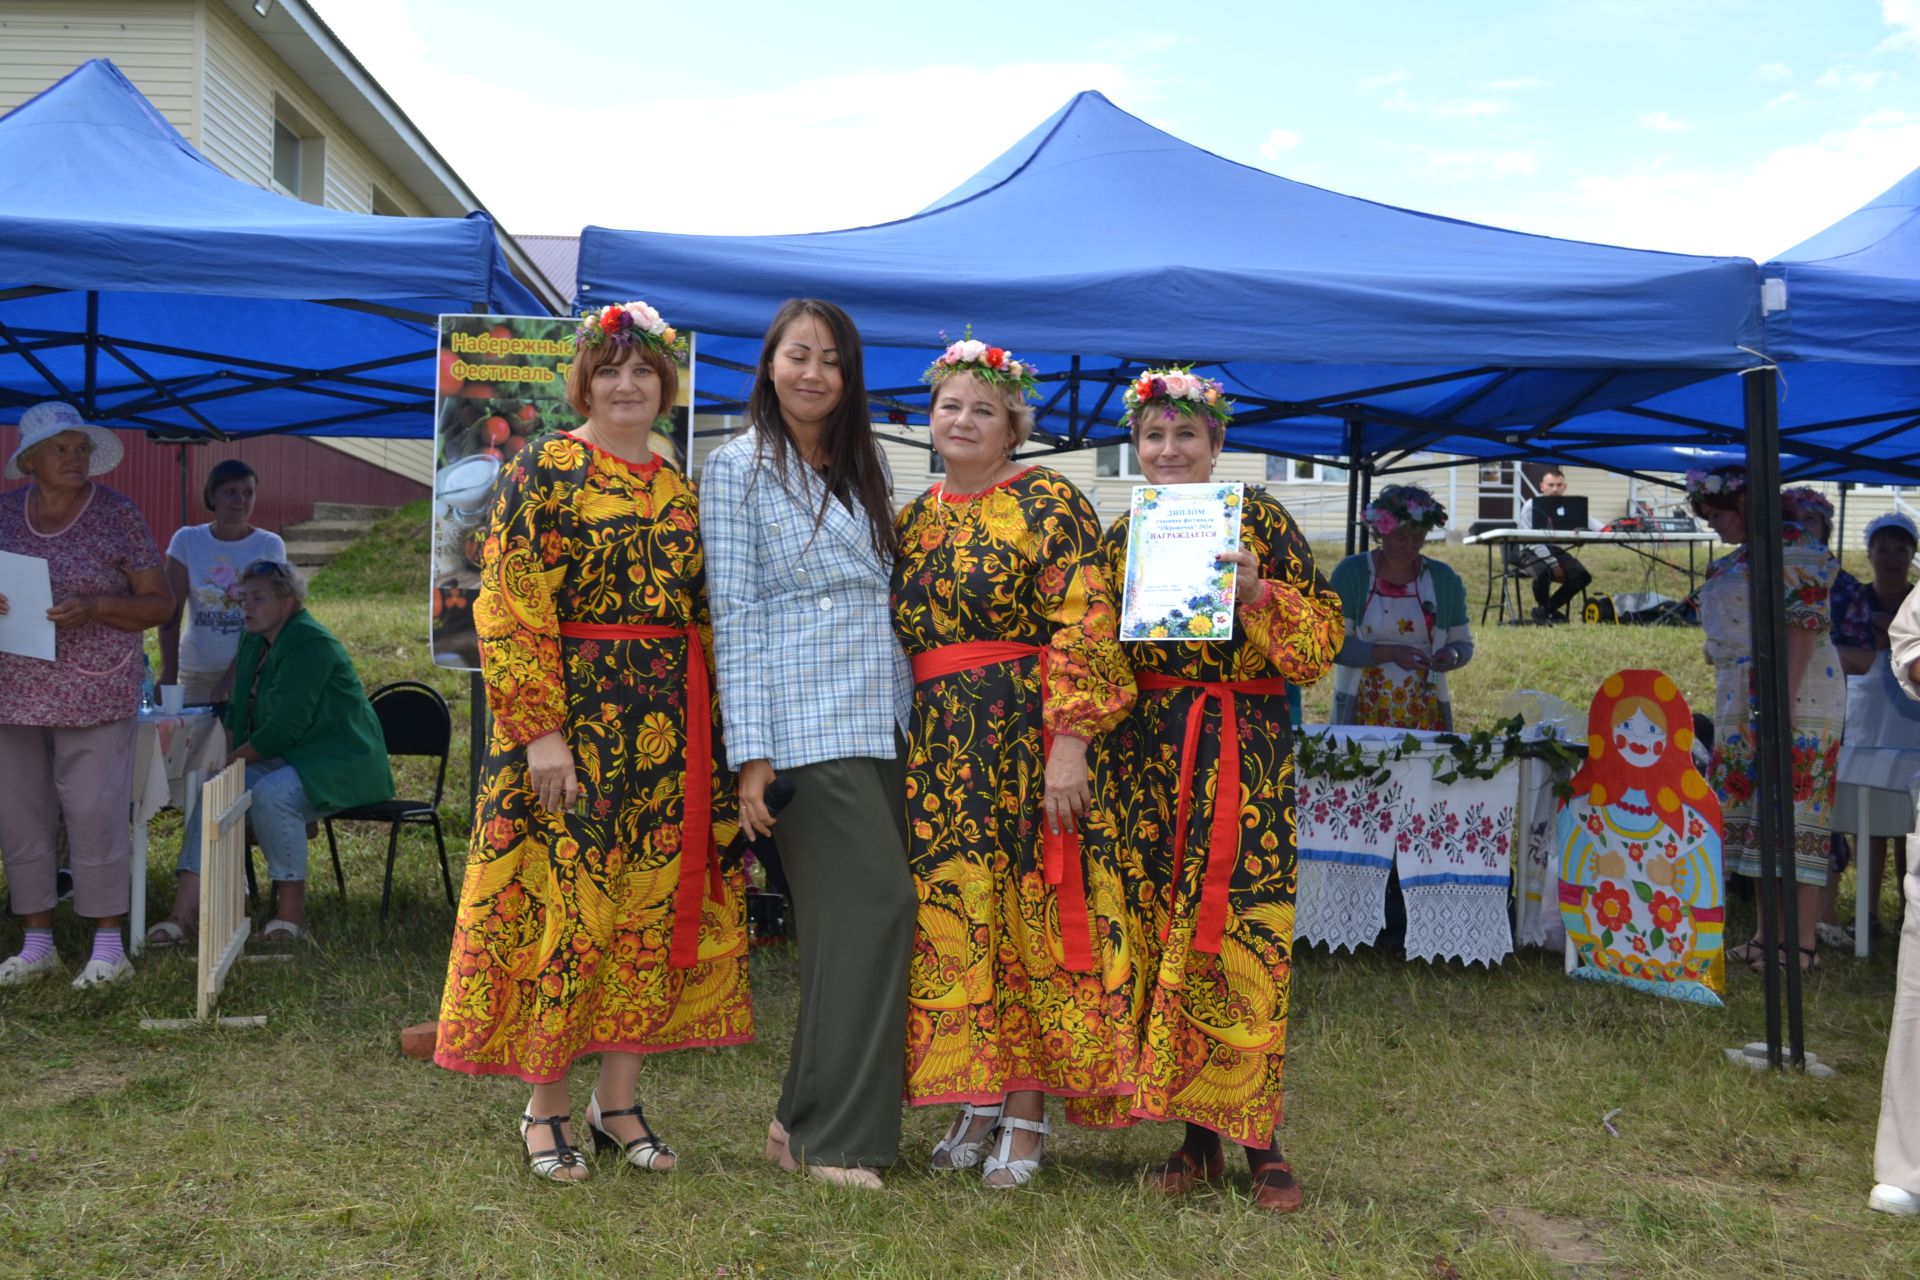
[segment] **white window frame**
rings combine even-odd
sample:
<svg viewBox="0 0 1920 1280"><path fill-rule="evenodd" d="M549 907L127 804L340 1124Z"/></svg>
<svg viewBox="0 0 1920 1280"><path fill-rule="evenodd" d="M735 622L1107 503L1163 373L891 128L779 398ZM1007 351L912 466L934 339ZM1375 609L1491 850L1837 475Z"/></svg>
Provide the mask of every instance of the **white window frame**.
<svg viewBox="0 0 1920 1280"><path fill-rule="evenodd" d="M324 136L285 98L277 94L274 98L273 122L274 128L270 136L269 163L269 183L272 190L291 198L314 204L324 204L326 151ZM291 189L279 180L278 132L284 128L299 144L295 162L297 189Z"/></svg>
<svg viewBox="0 0 1920 1280"><path fill-rule="evenodd" d="M1344 485L1348 483L1346 470L1318 460L1305 460L1270 454L1267 458L1265 473L1267 482L1278 484L1335 484ZM1312 474L1306 475L1297 474L1296 469L1310 466ZM1275 464L1279 464L1283 473L1275 476Z"/></svg>
<svg viewBox="0 0 1920 1280"><path fill-rule="evenodd" d="M1139 466L1137 453L1131 441L1118 441L1099 445L1095 449L1095 475L1097 480L1130 480L1143 481L1147 478ZM1108 458L1113 456L1109 451L1119 449L1117 468L1115 474L1108 474L1102 469Z"/></svg>

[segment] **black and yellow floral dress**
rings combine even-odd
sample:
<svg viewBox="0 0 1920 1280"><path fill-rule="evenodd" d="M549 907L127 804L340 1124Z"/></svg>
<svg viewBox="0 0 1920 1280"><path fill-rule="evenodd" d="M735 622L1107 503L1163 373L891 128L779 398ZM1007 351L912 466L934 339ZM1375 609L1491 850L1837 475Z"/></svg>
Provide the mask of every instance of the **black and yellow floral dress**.
<svg viewBox="0 0 1920 1280"><path fill-rule="evenodd" d="M1010 1091L1037 1089L1075 1099L1123 1093L1132 1063L1122 1060L1124 1014L1122 888L1116 867L1084 856L1078 838L1044 836L1044 741L1054 733L1093 739L1122 719L1134 699L1131 673L1117 641L1117 614L1099 558L1099 526L1092 505L1060 474L1037 466L975 495L948 495L936 486L901 512L902 551L893 576L894 625L914 666L916 685L908 760L909 857L920 904L910 972L906 1094L913 1104L998 1101ZM1094 813L1082 827L1088 835L1106 816Z"/></svg>
<svg viewBox="0 0 1920 1280"><path fill-rule="evenodd" d="M1263 588L1254 602L1238 607L1232 641L1150 641L1125 644L1140 691L1135 710L1094 751L1096 804L1123 817L1120 862L1132 905L1130 940L1142 978L1136 1009L1140 1040L1131 1117L1187 1121L1249 1146L1266 1146L1281 1112L1296 881L1293 736L1284 687L1317 681L1331 669L1345 631L1340 599L1317 573L1311 549L1286 509L1261 489L1249 488L1244 498L1241 545L1258 559ZM1110 580L1124 584L1129 517L1121 516L1103 543ZM1231 808L1218 805L1223 741L1231 743L1224 771L1239 775Z"/></svg>
<svg viewBox="0 0 1920 1280"><path fill-rule="evenodd" d="M582 1055L744 1043L752 1038L743 875L718 860L738 831L734 800L715 759L721 758L708 658L710 630L695 493L682 474L658 458L636 467L568 435L522 451L505 472L487 536L475 613L492 721L440 1018L436 1063L455 1070L555 1082ZM552 816L536 806L527 778L525 744L560 729L574 756L584 793L574 811Z"/></svg>

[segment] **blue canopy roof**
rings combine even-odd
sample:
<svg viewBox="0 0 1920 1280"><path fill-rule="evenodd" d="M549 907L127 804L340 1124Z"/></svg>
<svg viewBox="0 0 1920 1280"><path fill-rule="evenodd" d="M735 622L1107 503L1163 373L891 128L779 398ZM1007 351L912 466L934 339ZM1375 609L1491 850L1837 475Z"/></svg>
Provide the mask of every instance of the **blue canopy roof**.
<svg viewBox="0 0 1920 1280"><path fill-rule="evenodd" d="M1857 364L1920 364L1920 171L1916 171L1864 206L1768 263L1762 270L1767 279L1784 281L1786 307L1766 316L1767 351L1777 359L1800 361L1831 360Z"/></svg>
<svg viewBox="0 0 1920 1280"><path fill-rule="evenodd" d="M1761 267L1767 302L1763 350L1782 365L1779 410L1783 474L1788 478L1907 484L1920 483L1920 171L1915 171L1876 199ZM1669 442L1649 459L1643 445L1626 450L1641 465L1668 471L1695 464L1696 455L1670 447L1675 439L1715 449L1708 439L1717 432L1728 439L1719 449L1738 457L1742 406L1738 378L1716 378L1569 426L1595 441L1651 432ZM1597 446L1591 456L1604 463L1611 451Z"/></svg>
<svg viewBox="0 0 1920 1280"><path fill-rule="evenodd" d="M0 119L0 420L16 420L24 406L49 397L67 398L104 426L231 435L289 430L339 436L431 436L436 315L474 310L545 315L546 308L510 274L485 214L459 219L382 217L341 212L280 196L224 175L195 151L109 61L91 61Z"/></svg>
<svg viewBox="0 0 1920 1280"><path fill-rule="evenodd" d="M1232 443L1330 457L1347 452L1346 423L1365 423L1365 452L1417 447L1480 455L1515 452L1515 441L1566 419L1751 364L1761 330L1757 267L1750 261L1629 250L1515 233L1350 198L1228 161L1155 129L1091 92L1081 94L968 182L917 215L880 225L816 234L745 237L693 236L586 228L581 239L579 304L596 306L642 296L703 337L702 401L737 399L738 374L708 377L708 356L750 365L755 339L783 298L808 293L846 305L869 344L869 387L906 393L941 341L964 326L1033 360L1057 380L1040 425L1076 437L1118 417L1117 385L1142 364L1175 360L1220 366L1244 410ZM1080 356L1078 409L1065 375Z"/></svg>

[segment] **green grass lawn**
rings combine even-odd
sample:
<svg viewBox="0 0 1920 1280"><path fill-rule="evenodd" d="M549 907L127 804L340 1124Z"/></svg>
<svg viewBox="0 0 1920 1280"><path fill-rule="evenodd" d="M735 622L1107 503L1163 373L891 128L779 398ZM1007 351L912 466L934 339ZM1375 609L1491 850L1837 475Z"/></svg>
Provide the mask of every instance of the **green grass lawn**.
<svg viewBox="0 0 1920 1280"><path fill-rule="evenodd" d="M141 1032L139 1018L191 1013L192 963L180 955L144 958L137 981L90 995L51 982L0 994L0 1276L954 1276L1103 1277L1215 1275L1381 1277L1711 1276L1910 1277L1920 1273L1920 1227L1865 1209L1894 967L1887 940L1867 963L1832 953L1807 986L1808 1045L1841 1070L1828 1082L1728 1068L1720 1049L1764 1034L1758 979L1738 973L1725 1010L1709 1011L1564 979L1557 956L1525 951L1494 972L1303 950L1296 968L1286 1147L1307 1192L1302 1213L1276 1220L1248 1207L1242 1167L1231 1186L1173 1205L1141 1191L1134 1178L1177 1140L1171 1126L1056 1136L1052 1167L1034 1187L1003 1193L923 1169L945 1113L910 1113L904 1162L881 1195L842 1192L779 1172L758 1159L790 1029L797 966L785 947L755 953L757 1045L660 1057L643 1068L642 1100L684 1162L672 1175L635 1174L602 1162L589 1184L562 1189L531 1181L510 1123L527 1096L516 1082L456 1076L397 1054L397 1030L435 1012L451 923L426 839L404 839L394 923L376 924L383 837L363 829L348 842L346 900L318 873L310 903L317 938L290 962L240 964L222 1004L225 1012L268 1015L263 1031ZM465 838L465 677L426 666L425 550L414 530L383 530L375 566L362 556L314 584L313 610L346 641L368 682L425 677L455 700L457 753L444 817L455 845ZM1695 630L1490 628L1454 688L1462 722L1484 723L1510 689L1536 687L1583 707L1597 681L1620 665L1660 665L1702 706L1711 686ZM154 823L150 915L167 907L178 818ZM1638 573L1618 552L1589 559L1605 588L1638 589ZM1470 549L1446 552L1478 601L1484 560ZM84 950L81 929L63 911L58 942L70 961Z"/></svg>

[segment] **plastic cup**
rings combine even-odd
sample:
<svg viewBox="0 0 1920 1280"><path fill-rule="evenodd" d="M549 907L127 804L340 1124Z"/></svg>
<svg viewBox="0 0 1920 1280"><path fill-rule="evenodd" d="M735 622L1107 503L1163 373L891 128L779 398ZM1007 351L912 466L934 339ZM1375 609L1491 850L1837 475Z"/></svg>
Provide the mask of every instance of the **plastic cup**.
<svg viewBox="0 0 1920 1280"><path fill-rule="evenodd" d="M161 709L168 714L180 714L184 708L184 687L179 684L163 684L158 687Z"/></svg>

